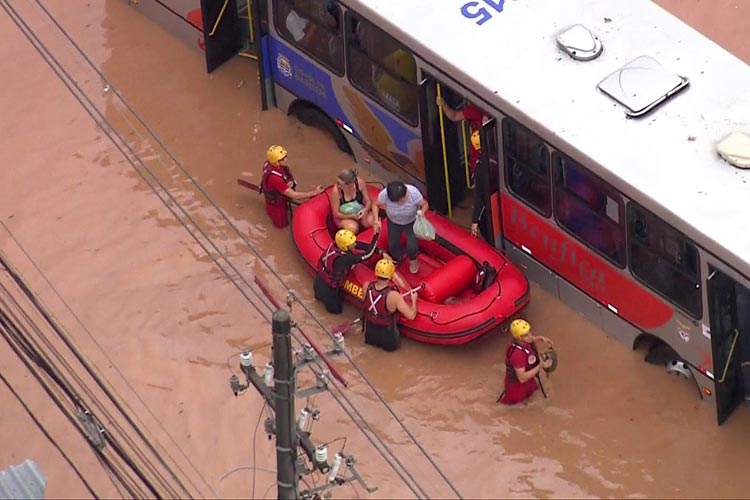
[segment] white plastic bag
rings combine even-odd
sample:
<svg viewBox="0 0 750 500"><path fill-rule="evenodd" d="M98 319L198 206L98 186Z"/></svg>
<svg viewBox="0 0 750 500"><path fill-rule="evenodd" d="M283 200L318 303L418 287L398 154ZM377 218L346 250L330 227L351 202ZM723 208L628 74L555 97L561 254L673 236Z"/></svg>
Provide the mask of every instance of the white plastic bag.
<svg viewBox="0 0 750 500"><path fill-rule="evenodd" d="M435 240L436 232L434 227L426 218L426 217L418 212L415 220L413 224L413 228L415 236L419 239L426 240Z"/></svg>

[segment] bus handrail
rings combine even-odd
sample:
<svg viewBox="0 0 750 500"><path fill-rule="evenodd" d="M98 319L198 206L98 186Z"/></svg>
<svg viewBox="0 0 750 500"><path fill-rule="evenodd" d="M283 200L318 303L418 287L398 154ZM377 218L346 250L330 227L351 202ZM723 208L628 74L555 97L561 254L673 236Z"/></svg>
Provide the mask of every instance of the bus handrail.
<svg viewBox="0 0 750 500"><path fill-rule="evenodd" d="M735 334L734 337L727 360L724 367L723 373L721 378L718 382L719 384L723 384L725 380L728 371L729 365L732 359L737 340L739 336L739 332L736 328L733 330Z"/></svg>
<svg viewBox="0 0 750 500"><path fill-rule="evenodd" d="M461 128L462 130L463 156L465 168L466 184L467 189L472 189L476 186L471 180L470 170L471 166L470 163L467 143L466 128L466 120L463 120Z"/></svg>
<svg viewBox="0 0 750 500"><path fill-rule="evenodd" d="M448 217L452 219L452 208L450 188L450 182L448 168L447 152L445 138L445 128L443 111L441 106L438 106L438 113L440 128L441 141L444 171L446 191ZM441 86L439 82L436 85L437 96L441 99Z"/></svg>
<svg viewBox="0 0 750 500"><path fill-rule="evenodd" d="M218 27L218 25L223 17L226 8L228 4L229 0L225 0L225 1L219 14L215 22L211 32L210 31L209 36L213 36L215 33Z"/></svg>
<svg viewBox="0 0 750 500"><path fill-rule="evenodd" d="M249 33L250 37L250 44L255 44L255 37L253 23L253 17L252 0L247 0L248 14Z"/></svg>

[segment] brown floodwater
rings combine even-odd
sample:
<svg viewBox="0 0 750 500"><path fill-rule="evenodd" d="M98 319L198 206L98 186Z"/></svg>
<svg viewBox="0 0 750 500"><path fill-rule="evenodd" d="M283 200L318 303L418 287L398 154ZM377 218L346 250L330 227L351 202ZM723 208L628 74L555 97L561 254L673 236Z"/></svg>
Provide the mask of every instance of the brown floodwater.
<svg viewBox="0 0 750 500"><path fill-rule="evenodd" d="M251 347L260 366L270 356L270 307L251 282L258 275L282 301L291 287L303 302L292 306L292 317L324 346L330 346L315 323L334 325L357 316L349 307L342 318L330 316L312 299L311 282L287 232L276 230L267 221L260 197L236 185L239 175L257 182L268 144L283 143L302 188L332 179L352 159L338 151L329 137L273 110L261 112L256 63L237 57L207 76L202 54L173 37L120 0L79 3L72 9L68 0L44 0L43 4L111 85L107 84L40 8L31 0L10 1L71 79L56 73L6 14L0 10L0 60L5 71L0 99L1 215L0 248L108 385L193 495L235 497L274 495L274 474L266 471L226 473L241 467L275 468L275 447L255 425L262 416L262 400L252 389L235 399L227 384L241 349ZM746 497L750 484L745 469L750 460L750 411L743 406L721 428L715 425L715 409L700 400L695 386L643 361L644 354L616 341L535 286L527 315L537 332L553 338L562 363L545 384L549 397L515 409L498 406L507 336L497 332L466 346L447 348L406 341L399 352L387 353L366 347L357 330L346 339L349 355L408 429L408 435L346 358L333 359L351 385L334 396L348 399L363 417L354 422L329 393L310 401L323 412L312 437L320 443L342 438L368 483L379 488L372 498L411 497L415 495L357 426L367 422L427 497L452 497L452 490L412 440L419 443L463 497L682 497ZM41 432L5 385L0 383L0 420L3 430L0 469L32 457L48 476L48 498L91 497L64 457ZM15 356L0 341L0 371L98 495L109 498L120 495L84 441ZM746 61L750 59L750 5L740 1L660 1ZM98 412L106 428L139 440L106 401ZM366 495L358 484L335 489L336 498ZM0 283L22 302L22 297L4 275Z"/></svg>

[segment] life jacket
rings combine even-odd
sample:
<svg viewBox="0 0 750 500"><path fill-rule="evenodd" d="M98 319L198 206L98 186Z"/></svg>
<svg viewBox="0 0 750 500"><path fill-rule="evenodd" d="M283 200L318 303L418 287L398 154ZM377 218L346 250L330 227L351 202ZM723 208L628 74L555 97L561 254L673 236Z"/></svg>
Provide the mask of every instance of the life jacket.
<svg viewBox="0 0 750 500"><path fill-rule="evenodd" d="M375 288L376 281L369 284L365 294L365 306L366 304L365 317L366 321L374 325L383 326L390 326L395 324L398 313L388 311L387 306L387 295L392 291L398 291L398 288L394 285L387 286L381 290Z"/></svg>
<svg viewBox="0 0 750 500"><path fill-rule="evenodd" d="M516 373L514 365L511 362L511 356L515 349L525 352L526 357L526 365L525 370L528 371L532 369L540 363L538 351L533 343L528 348L515 340L513 340L506 350L506 355L505 359L506 367L506 376L509 381L517 383L520 383Z"/></svg>
<svg viewBox="0 0 750 500"><path fill-rule="evenodd" d="M267 160L263 167L260 189L265 198L267 203L271 205L279 205L287 201L283 194L268 187L268 180L270 175L276 175L282 178L285 184L292 182L292 188L296 189L296 182L289 168L289 167L283 165L277 166L272 165Z"/></svg>
<svg viewBox="0 0 750 500"><path fill-rule="evenodd" d="M340 249L338 247L335 243L331 243L328 247L324 254L322 254L319 263L319 268L321 275L326 283L333 288L338 288L344 280L349 269L335 270L334 265L335 260L346 253Z"/></svg>

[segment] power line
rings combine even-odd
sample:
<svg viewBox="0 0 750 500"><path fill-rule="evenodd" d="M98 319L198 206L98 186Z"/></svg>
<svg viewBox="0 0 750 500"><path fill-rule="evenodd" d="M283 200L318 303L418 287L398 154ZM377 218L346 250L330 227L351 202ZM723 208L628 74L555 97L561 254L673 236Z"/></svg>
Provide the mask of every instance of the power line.
<svg viewBox="0 0 750 500"><path fill-rule="evenodd" d="M77 466L72 462L70 458L62 449L55 439L53 438L24 401L5 377L0 370L0 378L6 386L38 428L61 455L66 462L68 463L90 494L95 498L100 498L82 474Z"/></svg>
<svg viewBox="0 0 750 500"><path fill-rule="evenodd" d="M45 56L46 60L84 108L136 170L141 177L177 219L199 243L214 262L237 287L236 281L222 266L214 256L203 245L194 234L180 218L167 201L162 198L154 187L146 178L123 148L112 136L113 133L124 143L125 147L149 174L175 205L180 208L186 217L209 242L214 244L210 238L171 195L121 136L112 127L73 80L72 84L90 104L100 117L102 121L98 120L52 63ZM199 191L203 194L222 216L227 224L235 230L239 236L272 274L286 287L284 280L269 264L228 218L222 209L217 206L210 197L163 144L130 106L114 88L114 91L131 112ZM437 465L432 458L405 425L350 356L345 353L347 359L421 452L459 498L461 496L447 477ZM107 82L109 88L113 88L102 74L62 27L56 21L42 4L37 0L37 3L81 54L95 71ZM226 260L239 278L260 298L256 290L245 280L243 276L226 257L214 245L214 249ZM303 308L330 337L332 335L314 314L308 309L306 305L300 302ZM268 320L260 310L255 302L238 286L244 297L256 308L263 319ZM58 64L61 72L67 74L60 64L50 53L50 58ZM104 128L103 123L107 124L112 130L112 134ZM261 302L270 310L272 309L261 298ZM35 46L40 53L44 56L41 50Z"/></svg>
<svg viewBox="0 0 750 500"><path fill-rule="evenodd" d="M167 491L176 496L177 494L161 477L142 452L82 379L40 329L4 285L0 285L1 289L19 312L20 311L26 321L52 354L61 364L89 397L93 403L118 431L145 464L150 468L153 475L158 478ZM52 327L86 370L103 390L105 394L146 443L158 459L160 456L153 447L150 442L121 406L117 400L108 390L92 371L75 347L73 347L64 332L60 329L46 310L38 302L26 285L20 278L14 269L7 263L0 252L0 260L5 266L7 271L27 297ZM1 304L6 306L7 314L12 314L6 300L0 299ZM190 494L179 479L175 478L178 484L188 496ZM27 342L33 342L26 332ZM38 345L33 346L36 351L41 352ZM15 324L20 322L15 316ZM161 459L162 465L167 466Z"/></svg>

